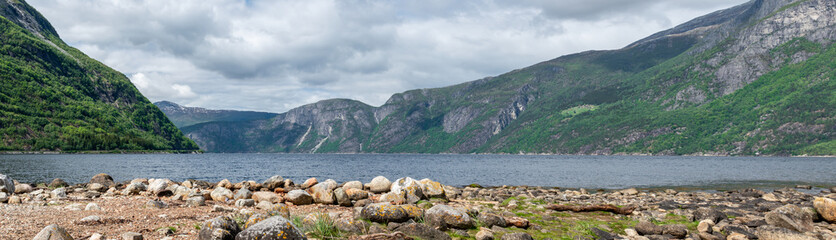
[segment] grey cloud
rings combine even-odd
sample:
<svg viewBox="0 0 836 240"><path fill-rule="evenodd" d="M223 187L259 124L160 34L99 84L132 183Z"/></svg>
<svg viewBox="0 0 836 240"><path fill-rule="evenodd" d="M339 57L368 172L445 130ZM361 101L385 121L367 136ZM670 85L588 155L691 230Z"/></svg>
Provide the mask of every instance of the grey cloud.
<svg viewBox="0 0 836 240"><path fill-rule="evenodd" d="M316 0L304 1L282 0L136 0L114 1L58 0L28 0L55 25L64 40L130 76L146 96L153 100L169 100L188 105L215 108L255 110L281 112L297 106L329 98L353 98L375 105L382 104L391 94L415 88L441 87L499 74L566 54L587 50L617 48L688 19L744 1L708 0L480 0L471 1L425 0L390 1L386 0Z"/></svg>

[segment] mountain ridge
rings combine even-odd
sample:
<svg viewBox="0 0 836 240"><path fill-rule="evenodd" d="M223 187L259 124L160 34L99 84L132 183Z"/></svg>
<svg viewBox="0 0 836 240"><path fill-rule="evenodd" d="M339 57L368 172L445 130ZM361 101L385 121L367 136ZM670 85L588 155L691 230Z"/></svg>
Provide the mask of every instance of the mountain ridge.
<svg viewBox="0 0 836 240"><path fill-rule="evenodd" d="M793 69L799 64L822 69L821 75L831 74L828 64L820 56L830 54L834 38L834 3L822 0L754 0L729 9L717 11L637 41L621 49L570 54L497 76L441 88L411 90L395 94L380 108L341 100L327 100L294 109L268 120L250 121L242 127L211 123L196 125L183 130L207 151L328 152L507 153L595 154L631 153L679 155L688 154L740 155L834 154L833 123L832 78L826 77L803 86L797 84L811 80L812 71ZM807 109L804 119L793 119L788 112L802 100L778 96L768 98L756 96L766 90L761 88L794 88L781 94L794 94L805 91L821 99L804 99L820 109ZM224 138L240 139L247 147L216 149L209 143ZM747 106L756 103L752 110L723 105L744 96L748 98L736 104ZM798 79L787 81L769 74L778 72ZM768 118L761 124L750 124L753 118ZM788 126L799 126L800 132L784 131ZM741 116L729 116L727 112L740 112ZM763 78L778 78L769 83Z"/></svg>
<svg viewBox="0 0 836 240"><path fill-rule="evenodd" d="M198 150L197 145L185 136L155 107L137 90L126 76L89 57L64 43L50 23L36 10L23 0L1 0L0 5L0 77L0 135L0 151L20 152L57 151L61 152L158 151L178 151L189 152Z"/></svg>

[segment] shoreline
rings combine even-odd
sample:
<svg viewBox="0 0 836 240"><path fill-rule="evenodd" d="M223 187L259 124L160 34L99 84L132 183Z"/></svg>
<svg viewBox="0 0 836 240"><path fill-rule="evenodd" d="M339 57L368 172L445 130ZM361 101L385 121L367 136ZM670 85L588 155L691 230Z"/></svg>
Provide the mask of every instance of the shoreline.
<svg viewBox="0 0 836 240"><path fill-rule="evenodd" d="M597 190L519 186L478 187L474 186L454 187L427 179L402 178L392 181L380 176L369 182L308 179L298 183L277 175L261 182L251 181L231 182L227 180L212 182L192 180L177 182L166 179L136 179L115 183L109 175L99 173L88 182L70 185L58 180L36 186L16 183L19 193L0 200L0 239L30 239L49 224L56 224L77 239L108 239L130 233L140 234L147 239L198 239L209 222L230 218L243 229L256 225L246 223L279 217L293 223L294 229L312 239L322 239L324 234L335 234L332 239L374 239L363 237L403 234L424 239L486 239L477 237L491 235L496 239L523 234L538 239L554 239L610 236L631 239L684 238L699 239L725 239L731 236L759 236L763 239L770 234L816 235L823 239L836 238L836 219L829 223L821 209L812 216L807 229L788 233L769 219L770 215L789 209L803 215L808 209L819 209L813 204L821 198L836 199L836 187L814 189L810 185L768 190L744 189L712 192L664 188L631 188L602 191ZM381 220L364 213L379 210L380 204L420 216ZM439 223L434 220L435 208L444 208L443 215L458 212L472 219L468 224ZM316 222L324 222L330 231L325 233L312 226ZM674 228L677 232L654 232L656 228ZM714 220L707 228L698 228L708 219ZM591 212L579 211L582 206L597 210Z"/></svg>
<svg viewBox="0 0 836 240"><path fill-rule="evenodd" d="M50 155L73 154L89 154L93 155L98 154L298 154L302 155L306 154L325 155L494 155L525 156L633 156L656 157L761 157L765 158L776 157L809 158L836 158L836 155L737 155L715 154L695 154L673 155L661 155L642 153L627 153L605 154L563 154L541 153L439 153L289 153L277 152L273 153L267 152L216 153L214 152L205 152L201 150L161 150L157 151L151 150L105 150L101 151L0 151L0 155Z"/></svg>

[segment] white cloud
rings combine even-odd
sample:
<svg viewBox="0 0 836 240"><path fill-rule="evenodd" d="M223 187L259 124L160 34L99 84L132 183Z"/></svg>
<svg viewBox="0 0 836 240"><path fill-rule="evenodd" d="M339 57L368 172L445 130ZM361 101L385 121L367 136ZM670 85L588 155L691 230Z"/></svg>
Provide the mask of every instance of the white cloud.
<svg viewBox="0 0 836 240"><path fill-rule="evenodd" d="M652 0L575 0L557 1L535 0L481 0L471 1L427 0L419 1L323 0L298 1L288 0L116 0L87 1L80 0L29 0L33 5L52 22L64 40L93 57L127 74L143 94L153 101L168 100L191 106L282 112L294 107L329 98L351 98L379 106L394 93L416 88L441 87L495 75L567 54L586 50L619 48L639 39L701 15L744 2L740 0L690 0L674 1Z"/></svg>

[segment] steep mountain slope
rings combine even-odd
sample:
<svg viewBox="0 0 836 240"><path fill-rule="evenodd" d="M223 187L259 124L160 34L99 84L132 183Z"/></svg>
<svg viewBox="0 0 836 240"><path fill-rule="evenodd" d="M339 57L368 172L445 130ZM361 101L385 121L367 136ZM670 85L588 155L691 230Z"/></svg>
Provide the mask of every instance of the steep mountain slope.
<svg viewBox="0 0 836 240"><path fill-rule="evenodd" d="M182 128L201 123L208 122L234 122L258 120L269 119L278 115L274 113L247 111L219 110L213 110L195 107L185 107L169 101L162 101L154 103L169 119L173 124L179 128Z"/></svg>
<svg viewBox="0 0 836 240"><path fill-rule="evenodd" d="M0 0L0 137L0 151L57 151L120 150L197 150L197 145L186 137L153 105L136 89L124 75L88 57L79 51L65 44L47 20L23 0Z"/></svg>
<svg viewBox="0 0 836 240"><path fill-rule="evenodd" d="M329 100L299 108L266 121L253 121L243 127L228 126L218 123L204 123L183 130L207 151L352 152L447 152L460 153L483 152L518 153L603 154L621 153L770 155L799 154L835 155L836 107L832 60L836 35L836 2L828 0L754 0L739 6L709 14L638 41L620 50L586 52L565 56L501 75L443 88L414 90L396 94L382 106L377 108L344 100ZM241 139L248 147L216 149L219 139ZM304 122L286 115L306 115Z"/></svg>

